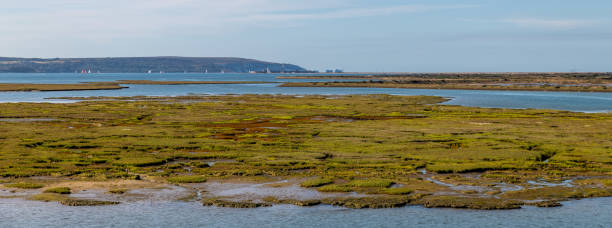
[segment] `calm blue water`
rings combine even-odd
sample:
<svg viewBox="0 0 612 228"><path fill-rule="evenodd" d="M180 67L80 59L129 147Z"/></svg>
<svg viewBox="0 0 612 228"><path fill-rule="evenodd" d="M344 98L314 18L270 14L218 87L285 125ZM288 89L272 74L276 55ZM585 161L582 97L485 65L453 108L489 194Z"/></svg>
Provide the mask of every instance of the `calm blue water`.
<svg viewBox="0 0 612 228"><path fill-rule="evenodd" d="M129 85L130 88L121 90L91 91L34 92L0 92L0 102L63 102L59 100L49 100L44 98L57 97L117 96L176 96L194 94L293 94L297 95L314 94L337 95L356 94L428 95L440 96L452 98L447 104L477 107L510 108L527 108L550 109L586 112L612 112L612 93L551 92L496 91L454 90L402 89L372 88L304 88L276 87L280 84L229 84L227 85ZM101 81L130 80L203 81L264 81L268 82L331 81L336 80L300 80L276 79L276 74L152 74L90 74L86 75L78 74L0 74L0 83L71 83Z"/></svg>
<svg viewBox="0 0 612 228"><path fill-rule="evenodd" d="M256 81L277 82L300 81L336 81L338 80L315 79L317 80L297 79L276 79L277 76L298 76L301 74L255 74L233 73L222 74L218 73L203 74L195 73L189 73L185 74L181 73L150 74L140 73L115 73L93 74L58 73L0 73L0 83L56 83L54 84L65 83L94 82L105 81L128 80L148 80L171 81Z"/></svg>
<svg viewBox="0 0 612 228"><path fill-rule="evenodd" d="M285 205L281 205L268 208L248 209L237 209L204 207L197 203L172 202L142 203L128 203L115 206L97 207L68 207L53 203L47 203L17 199L0 199L0 227L429 227L576 227L612 227L612 198L599 198L565 202L563 207L549 208L526 207L520 210L498 211L484 211L449 209L431 209L415 206L392 209L359 210L325 206L307 208Z"/></svg>

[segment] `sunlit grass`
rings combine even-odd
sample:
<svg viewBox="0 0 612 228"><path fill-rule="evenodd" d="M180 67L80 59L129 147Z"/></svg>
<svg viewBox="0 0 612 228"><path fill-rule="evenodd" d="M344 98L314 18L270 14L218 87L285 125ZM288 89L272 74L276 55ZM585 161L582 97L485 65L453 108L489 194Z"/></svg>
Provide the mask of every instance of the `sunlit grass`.
<svg viewBox="0 0 612 228"><path fill-rule="evenodd" d="M56 187L54 188L50 188L45 190L44 193L48 193L65 194L71 194L71 189L67 187Z"/></svg>
<svg viewBox="0 0 612 228"><path fill-rule="evenodd" d="M352 190L350 187L342 185L338 185L332 184L330 185L326 185L319 188L318 187L318 191L325 192L351 192Z"/></svg>
<svg viewBox="0 0 612 228"><path fill-rule="evenodd" d="M329 179L322 178L319 178L315 179L307 180L301 183L301 186L304 187L318 187L329 184L333 183L333 180Z"/></svg>
<svg viewBox="0 0 612 228"><path fill-rule="evenodd" d="M174 183L202 183L207 181L207 178L203 176L178 176L176 177L172 177L168 178L168 181Z"/></svg>
<svg viewBox="0 0 612 228"><path fill-rule="evenodd" d="M394 182L390 180L374 179L367 179L365 180L354 180L348 183L347 186L354 187L373 187L386 188L391 186Z"/></svg>

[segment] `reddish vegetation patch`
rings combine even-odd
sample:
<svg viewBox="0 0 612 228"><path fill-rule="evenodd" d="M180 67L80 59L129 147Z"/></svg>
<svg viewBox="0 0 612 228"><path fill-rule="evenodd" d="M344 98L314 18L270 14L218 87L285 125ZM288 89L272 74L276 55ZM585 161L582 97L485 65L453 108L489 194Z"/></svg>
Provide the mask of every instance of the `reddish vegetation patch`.
<svg viewBox="0 0 612 228"><path fill-rule="evenodd" d="M270 118L253 120L236 123L224 123L208 124L204 127L219 128L229 128L233 130L218 133L213 136L214 139L239 140L241 135L254 134L264 134L274 130L288 128L289 125L294 124L306 124L330 122L350 122L362 120L383 120L404 119L427 118L423 115L407 116L343 116L321 115L316 116L298 117L289 120L285 120L282 122L276 122L275 119ZM270 139L262 139L265 140L272 140Z"/></svg>
<svg viewBox="0 0 612 228"><path fill-rule="evenodd" d="M317 116L305 117L297 120L301 120L311 122L351 122L359 120L385 120L402 119L406 119L427 118L423 115L405 116L365 116L367 115L359 116L342 116L322 115Z"/></svg>
<svg viewBox="0 0 612 228"><path fill-rule="evenodd" d="M257 119L259 120L246 121L238 123L224 123L212 124L206 125L206 127L219 128L229 128L233 129L229 132L222 132L214 135L213 138L217 139L238 140L241 135L254 134L262 134L274 129L278 129L287 128L288 123L282 123L272 122L271 123L272 119Z"/></svg>

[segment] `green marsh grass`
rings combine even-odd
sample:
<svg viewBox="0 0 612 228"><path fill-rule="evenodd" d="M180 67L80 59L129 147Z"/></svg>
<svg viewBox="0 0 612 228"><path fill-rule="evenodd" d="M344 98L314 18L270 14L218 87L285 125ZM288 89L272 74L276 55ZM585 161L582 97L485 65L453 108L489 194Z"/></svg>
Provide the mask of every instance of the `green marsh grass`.
<svg viewBox="0 0 612 228"><path fill-rule="evenodd" d="M307 180L299 184L303 187L309 187L307 188L315 187L319 187L333 183L333 181L332 179L322 178L319 178L315 179Z"/></svg>
<svg viewBox="0 0 612 228"><path fill-rule="evenodd" d="M410 194L414 192L414 190L406 188L389 188L385 189L381 192L383 193L391 195L406 195Z"/></svg>
<svg viewBox="0 0 612 228"><path fill-rule="evenodd" d="M56 187L54 188L50 188L43 191L44 193L48 193L65 194L71 194L71 189L67 187Z"/></svg>
<svg viewBox="0 0 612 228"><path fill-rule="evenodd" d="M318 191L323 192L351 192L352 190L349 186L331 184L330 185L326 185L318 188Z"/></svg>
<svg viewBox="0 0 612 228"><path fill-rule="evenodd" d="M346 185L350 187L372 187L385 188L389 187L394 184L394 182L390 180L376 179L367 179L365 180L355 180L351 181L347 184Z"/></svg>
<svg viewBox="0 0 612 228"><path fill-rule="evenodd" d="M207 178L204 176L175 176L177 177L172 177L168 178L168 181L174 183L202 183L207 181Z"/></svg>
<svg viewBox="0 0 612 228"><path fill-rule="evenodd" d="M428 194L449 189L417 178L421 169L437 175L482 174L481 180L453 178L446 181L483 186L500 182L525 185L527 181L539 178L556 179L580 176L610 179L612 165L610 131L612 127L612 113L576 113L563 111L474 108L437 104L447 99L428 96L357 95L339 96L240 95L227 96L80 98L86 101L66 104L40 103L0 103L0 118L44 118L62 120L50 122L1 122L0 127L0 176L12 182L28 182L28 177L45 176L105 180L147 177L165 179L173 183L186 183L214 178L261 177L310 179L333 177L335 182L314 179L303 184L325 191L395 194L389 183L402 183L406 189ZM586 186L610 189L608 182L597 181ZM592 191L581 195L602 195ZM514 198L530 196L518 194Z"/></svg>

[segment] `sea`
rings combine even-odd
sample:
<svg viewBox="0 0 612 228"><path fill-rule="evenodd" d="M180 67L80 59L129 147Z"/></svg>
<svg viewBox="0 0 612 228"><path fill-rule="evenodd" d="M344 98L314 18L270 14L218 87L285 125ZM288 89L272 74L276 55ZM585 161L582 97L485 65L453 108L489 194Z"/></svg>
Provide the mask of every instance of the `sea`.
<svg viewBox="0 0 612 228"><path fill-rule="evenodd" d="M519 228L534 227L561 228L565 227L604 228L612 227L612 198L596 198L563 202L563 206L552 208L541 208L529 206L514 210L494 210L490 211L458 209L425 208L421 206L410 206L388 209L349 209L331 206L300 207L289 205L280 205L262 208L244 209L205 207L195 202L148 202L126 203L113 206L85 207L70 207L48 202L31 201L20 199L0 199L0 227L59 227L173 227L320 227L428 227L481 227L485 228L496 227L515 227Z"/></svg>
<svg viewBox="0 0 612 228"><path fill-rule="evenodd" d="M130 88L119 90L69 91L45 92L0 92L0 102L75 102L67 100L49 99L56 97L122 96L171 96L194 95L247 94L278 94L301 95L315 94L330 95L365 94L420 95L441 96L451 99L444 104L477 107L527 109L549 109L579 112L612 112L612 93L590 92L557 92L535 91L499 91L416 89L376 88L351 88L329 87L324 88L308 87L277 87L284 82L341 81L334 79L277 79L278 76L293 76L289 74L206 74L184 73L148 74L77 74L72 73L44 74L20 74L8 73L0 75L0 83L71 83L125 80L189 81L250 81L273 82L260 84L211 84L189 85L124 85Z"/></svg>

